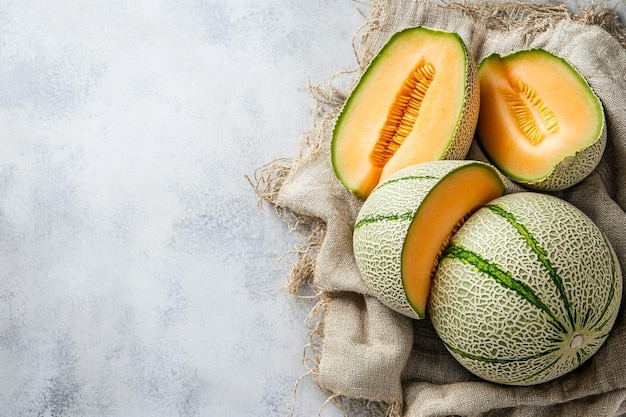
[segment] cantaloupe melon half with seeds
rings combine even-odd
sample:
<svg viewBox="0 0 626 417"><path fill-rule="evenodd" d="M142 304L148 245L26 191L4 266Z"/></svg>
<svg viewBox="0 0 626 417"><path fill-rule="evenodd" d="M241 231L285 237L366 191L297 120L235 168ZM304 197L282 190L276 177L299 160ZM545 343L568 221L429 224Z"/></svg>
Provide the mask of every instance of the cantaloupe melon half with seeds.
<svg viewBox="0 0 626 417"><path fill-rule="evenodd" d="M334 172L343 185L355 195L366 198L380 180L405 167L421 162L443 159L463 159L466 155L474 135L479 109L479 95L475 64L467 52L462 40L457 34L420 27L406 29L394 34L369 65L347 100L334 126L331 150Z"/></svg>
<svg viewBox="0 0 626 417"><path fill-rule="evenodd" d="M435 329L453 356L470 371L489 381L513 385L532 385L552 380L573 370L590 358L606 340L618 314L622 295L622 276L618 259L607 238L588 217L570 203L546 194L525 192L511 194L495 199L472 215L459 229L444 252L433 282L428 313Z"/></svg>
<svg viewBox="0 0 626 417"><path fill-rule="evenodd" d="M606 126L602 104L583 77L566 61L540 48L516 52L505 56L494 54L484 59L479 66L479 73L481 96L477 134L480 145L493 164L512 179L531 188L552 191L565 189L581 181L592 172L599 162L604 151L606 142Z"/></svg>
<svg viewBox="0 0 626 417"><path fill-rule="evenodd" d="M354 253L361 276L379 300L392 309L413 318L424 318L431 278L441 252L457 226L472 212L503 193L504 184L497 170L488 164L475 161L457 161L447 160L422 163L400 170L379 184L372 192L361 208L354 227L353 240Z"/></svg>

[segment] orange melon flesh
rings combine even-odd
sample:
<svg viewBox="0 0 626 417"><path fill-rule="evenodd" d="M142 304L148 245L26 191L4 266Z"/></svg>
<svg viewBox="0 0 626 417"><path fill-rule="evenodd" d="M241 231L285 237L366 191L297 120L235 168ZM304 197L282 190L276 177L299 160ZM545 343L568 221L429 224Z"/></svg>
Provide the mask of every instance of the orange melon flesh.
<svg viewBox="0 0 626 417"><path fill-rule="evenodd" d="M578 151L591 145L599 136L602 129L602 109L588 85L576 71L562 59L541 50L531 50L502 57L495 54L485 59L481 64L478 71L481 91L480 110L477 132L481 146L492 161L512 179L528 182L545 178L559 162L569 156L574 156Z"/></svg>
<svg viewBox="0 0 626 417"><path fill-rule="evenodd" d="M333 164L338 177L346 187L358 196L366 197L378 182L402 168L416 163L440 159L447 150L454 135L463 106L466 88L466 56L463 44L456 34L416 28L396 34L372 62L349 98L335 127L332 152ZM426 81L425 93L418 104L419 110L416 120L411 120L405 131L406 135L400 147L390 151L391 157L377 157L377 145L386 124L392 123L394 109L402 111L403 85L423 68L432 68L431 79Z"/></svg>
<svg viewBox="0 0 626 417"><path fill-rule="evenodd" d="M503 182L494 172L480 165L467 165L450 173L437 184L429 193L420 206L409 228L402 252L402 279L407 298L412 307L423 317L426 309L432 277L440 255L454 232L469 215L492 200L503 195L505 190Z"/></svg>

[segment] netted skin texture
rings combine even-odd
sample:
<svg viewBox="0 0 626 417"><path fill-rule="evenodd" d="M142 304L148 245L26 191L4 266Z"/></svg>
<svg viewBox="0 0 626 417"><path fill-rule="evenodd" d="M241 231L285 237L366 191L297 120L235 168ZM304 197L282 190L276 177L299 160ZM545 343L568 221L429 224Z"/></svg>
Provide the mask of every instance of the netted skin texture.
<svg viewBox="0 0 626 417"><path fill-rule="evenodd" d="M622 295L622 276L616 254L604 235L588 217L569 203L548 195L524 192L509 195L496 199L475 213L459 230L446 251L434 278L429 309L433 325L452 355L471 372L489 381L514 385L531 385L552 380L578 367L594 354L604 342L616 319Z"/></svg>
<svg viewBox="0 0 626 417"><path fill-rule="evenodd" d="M466 84L464 106L461 115L458 120L458 124L452 141L444 156L440 159L463 159L466 157L473 140L477 124L479 114L480 90L476 64L474 58L467 53L467 49L464 46L466 62Z"/></svg>
<svg viewBox="0 0 626 417"><path fill-rule="evenodd" d="M463 166L478 163L470 161L454 161L450 160L424 163L403 169L392 175L374 189L361 208L354 227L353 248L357 265L364 281L384 304L398 312L412 318L422 318L423 316L411 306L405 294L401 267L404 239L416 213L424 199L437 183L449 173Z"/></svg>
<svg viewBox="0 0 626 417"><path fill-rule="evenodd" d="M606 147L607 137L606 122L603 117L603 124L601 132L597 140L592 144L579 152L575 155L567 157L556 165L551 173L543 179L535 182L520 182L528 187L536 190L549 191L562 191L578 183L588 176L596 167L601 159Z"/></svg>

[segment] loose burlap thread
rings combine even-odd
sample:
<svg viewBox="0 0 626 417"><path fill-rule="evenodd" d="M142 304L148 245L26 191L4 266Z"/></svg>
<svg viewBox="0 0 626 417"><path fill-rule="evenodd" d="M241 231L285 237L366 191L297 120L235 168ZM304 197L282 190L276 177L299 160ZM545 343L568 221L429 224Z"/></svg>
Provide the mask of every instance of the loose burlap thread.
<svg viewBox="0 0 626 417"><path fill-rule="evenodd" d="M302 237L303 243L290 252L295 258L285 286L293 295L312 299L315 303L307 320L310 332L309 343L305 347L304 364L319 386L328 392L329 399L348 414L399 416L612 416L626 413L626 325L622 311L611 334L599 352L577 370L554 381L531 387L511 387L483 381L462 368L445 349L428 320L411 320L388 309L377 300L360 278L352 251L353 226L362 202L344 189L334 176L329 154L333 123L349 93L368 64L393 33L407 27L422 26L458 32L475 62L494 52L505 54L519 49L542 48L566 59L585 77L603 103L608 126L608 144L600 165L587 179L567 190L553 193L580 208L603 230L616 251L622 268L626 269L626 30L613 10L603 5L590 4L573 13L564 4L492 3L437 3L424 0L380 0L372 3L364 25L355 35L354 46L358 67L351 71L342 71L332 77L327 85L307 86L317 105L313 110L313 129L303 136L301 154L292 159L279 159L257 169L253 184L261 200L271 204L292 233ZM486 160L479 147L474 143L466 159ZM508 181L508 193L523 191L522 187ZM344 88L335 87L341 77Z"/></svg>

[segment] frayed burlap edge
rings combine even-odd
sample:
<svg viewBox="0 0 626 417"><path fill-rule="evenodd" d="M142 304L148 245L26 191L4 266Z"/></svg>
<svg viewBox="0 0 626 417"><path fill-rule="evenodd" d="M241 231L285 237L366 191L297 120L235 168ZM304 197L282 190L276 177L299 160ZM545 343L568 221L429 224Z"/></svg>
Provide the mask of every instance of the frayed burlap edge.
<svg viewBox="0 0 626 417"><path fill-rule="evenodd" d="M353 37L352 44L357 64L354 69L340 71L332 75L326 84L311 85L308 80L306 87L315 104L312 109L313 127L301 137L299 154L294 158L278 158L256 169L252 178L246 175L258 198L258 204L260 208L266 203L273 206L278 217L283 220L291 234L302 239L301 243L281 257L279 261L290 255L295 257L283 288L293 296L313 300L315 303L305 321L309 333L307 343L303 350L303 366L307 371L294 383L290 416L294 415L298 387L304 378L317 375L324 336L323 328L326 304L334 296L316 287L313 279L317 253L325 238L326 225L322 220L294 212L288 207L281 206L276 202L281 189L290 172L318 152L331 135L334 121L359 77L377 53L370 39L381 30L389 5L398 0L374 0L368 5L358 0L354 0L358 10L365 20ZM578 3L577 10L571 10L565 5L556 1L549 1L540 3L471 1L450 2L445 0L436 2L440 7L459 10L484 24L490 29L500 30L523 29L529 38L551 28L560 21L565 19L601 27L615 38L626 48L626 29L614 7L593 1L582 4ZM320 408L318 416L331 402L347 416L353 415L395 417L401 417L403 405L399 400L390 403L349 397L318 386L329 395ZM335 81L343 75L353 75L351 84L343 88L336 87ZM361 11L357 5L369 7L369 15ZM423 3L429 0L415 0Z"/></svg>
<svg viewBox="0 0 626 417"><path fill-rule="evenodd" d="M446 3L446 6L462 10L470 15L475 19L482 22L490 29L499 30L522 29L530 36L553 27L558 21L566 19L586 24L599 26L612 35L626 48L626 29L616 12L615 7L610 7L607 3L589 2L583 5L579 2L576 10L570 11L564 4L554 1L550 1L539 4L532 4L512 2L491 3L481 2L465 2L459 3Z"/></svg>

